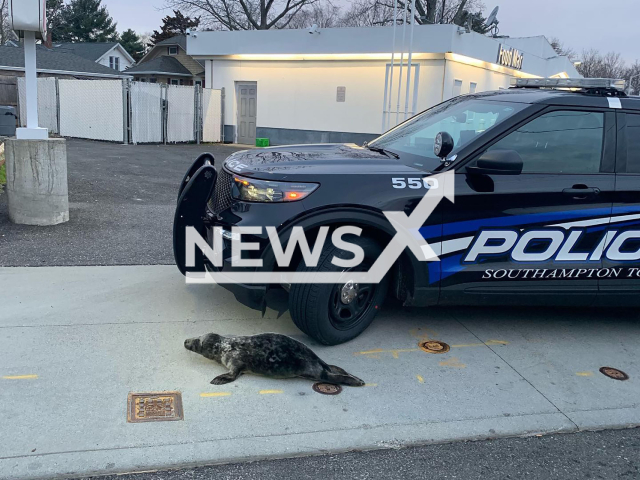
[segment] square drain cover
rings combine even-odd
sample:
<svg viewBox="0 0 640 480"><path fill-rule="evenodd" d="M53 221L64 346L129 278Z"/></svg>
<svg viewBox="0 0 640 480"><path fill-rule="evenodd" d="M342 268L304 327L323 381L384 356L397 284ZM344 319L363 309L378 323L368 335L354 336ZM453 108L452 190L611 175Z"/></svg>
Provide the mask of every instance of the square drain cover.
<svg viewBox="0 0 640 480"><path fill-rule="evenodd" d="M131 423L163 421L168 421L183 420L184 416L181 396L181 392L170 392L129 393L128 398L127 421Z"/></svg>

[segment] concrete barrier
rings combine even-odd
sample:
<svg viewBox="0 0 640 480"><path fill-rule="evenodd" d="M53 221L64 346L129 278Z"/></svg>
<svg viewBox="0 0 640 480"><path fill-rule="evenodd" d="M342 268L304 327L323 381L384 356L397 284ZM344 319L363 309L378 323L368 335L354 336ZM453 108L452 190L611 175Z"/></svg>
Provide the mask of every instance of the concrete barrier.
<svg viewBox="0 0 640 480"><path fill-rule="evenodd" d="M5 143L5 147L7 182L6 186L9 216L11 221L15 223L42 226L59 224L69 220L66 141L62 139L34 140L24 140L8 139Z"/></svg>

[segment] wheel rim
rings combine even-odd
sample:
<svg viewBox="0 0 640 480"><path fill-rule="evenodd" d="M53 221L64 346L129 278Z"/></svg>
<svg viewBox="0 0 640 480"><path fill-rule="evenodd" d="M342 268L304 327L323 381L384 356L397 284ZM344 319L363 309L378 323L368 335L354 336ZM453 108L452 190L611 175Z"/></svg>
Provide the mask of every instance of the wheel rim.
<svg viewBox="0 0 640 480"><path fill-rule="evenodd" d="M334 285L329 300L329 308L330 320L334 328L341 330L348 330L359 324L363 319L371 307L374 298L377 285L373 284L355 284L352 280L342 284Z"/></svg>

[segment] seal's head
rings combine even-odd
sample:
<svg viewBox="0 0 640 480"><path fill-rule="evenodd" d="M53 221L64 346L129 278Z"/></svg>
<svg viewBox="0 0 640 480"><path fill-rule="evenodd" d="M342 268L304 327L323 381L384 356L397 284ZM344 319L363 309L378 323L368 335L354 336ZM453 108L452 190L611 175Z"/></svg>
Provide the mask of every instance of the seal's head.
<svg viewBox="0 0 640 480"><path fill-rule="evenodd" d="M196 353L200 353L202 345L201 342L200 337L196 337L194 338L190 338L185 340L184 343L185 348Z"/></svg>
<svg viewBox="0 0 640 480"><path fill-rule="evenodd" d="M190 338L185 340L184 343L185 348L189 350L216 361L220 354L220 343L223 338L219 335L214 333L210 333L199 337Z"/></svg>

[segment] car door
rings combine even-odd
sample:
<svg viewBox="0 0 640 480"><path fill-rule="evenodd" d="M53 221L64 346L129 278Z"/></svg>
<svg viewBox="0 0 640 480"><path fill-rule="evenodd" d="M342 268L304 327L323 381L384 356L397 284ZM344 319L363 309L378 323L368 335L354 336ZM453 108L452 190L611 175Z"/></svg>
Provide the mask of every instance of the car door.
<svg viewBox="0 0 640 480"><path fill-rule="evenodd" d="M602 255L598 250L603 232L590 230L586 227L592 222L608 222L611 211L615 184L615 113L602 109L586 109L567 107L548 107L500 136L456 168L455 204L448 206L443 227L441 293L441 303L502 303L515 302L568 304L577 301L585 305L593 302L598 291L598 273L602 265ZM507 175L499 173L479 174L472 169L483 152L516 151L522 160L522 173Z"/></svg>
<svg viewBox="0 0 640 480"><path fill-rule="evenodd" d="M604 268L609 272L600 279L600 289L602 293L601 304L632 304L636 305L640 303L640 236L640 112L629 111L617 113L617 122L618 127L617 144L616 184L611 219L608 227L610 241L603 255Z"/></svg>

